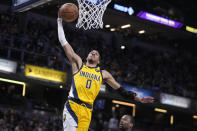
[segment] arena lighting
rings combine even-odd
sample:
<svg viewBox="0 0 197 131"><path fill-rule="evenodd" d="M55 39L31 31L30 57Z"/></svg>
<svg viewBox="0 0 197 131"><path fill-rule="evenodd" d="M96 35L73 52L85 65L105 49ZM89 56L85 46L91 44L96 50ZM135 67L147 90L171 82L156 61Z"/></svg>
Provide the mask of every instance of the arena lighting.
<svg viewBox="0 0 197 131"><path fill-rule="evenodd" d="M115 31L115 28L111 28L110 31Z"/></svg>
<svg viewBox="0 0 197 131"><path fill-rule="evenodd" d="M23 82L12 80L8 79L0 78L0 81L2 81L16 84L23 85L22 97L23 96L25 96L26 88L26 84Z"/></svg>
<svg viewBox="0 0 197 131"><path fill-rule="evenodd" d="M124 88L129 91L132 91L138 94L138 97L142 98L145 97L153 97L154 96L152 91L139 88L137 88L134 86L128 85L124 83L121 84L123 87Z"/></svg>
<svg viewBox="0 0 197 131"><path fill-rule="evenodd" d="M136 111L136 106L134 106L133 109L132 116L135 117Z"/></svg>
<svg viewBox="0 0 197 131"><path fill-rule="evenodd" d="M155 108L154 111L158 112L167 113L167 110L162 109L158 108Z"/></svg>
<svg viewBox="0 0 197 131"><path fill-rule="evenodd" d="M54 60L56 60L58 58L55 56L51 58Z"/></svg>
<svg viewBox="0 0 197 131"><path fill-rule="evenodd" d="M121 49L124 50L125 48L124 44L123 46L122 44Z"/></svg>
<svg viewBox="0 0 197 131"><path fill-rule="evenodd" d="M193 115L193 118L196 119L197 119L197 115Z"/></svg>
<svg viewBox="0 0 197 131"><path fill-rule="evenodd" d="M119 106L119 104L116 104L116 108L120 107Z"/></svg>
<svg viewBox="0 0 197 131"><path fill-rule="evenodd" d="M136 111L136 105L131 103L125 102L114 100L112 100L112 103L119 104L119 105L123 105L133 107L133 109L132 116L135 117L135 111L136 113L135 109Z"/></svg>
<svg viewBox="0 0 197 131"><path fill-rule="evenodd" d="M90 2L91 2L95 4L97 3L97 0L84 0Z"/></svg>
<svg viewBox="0 0 197 131"><path fill-rule="evenodd" d="M131 15L135 12L134 11L132 7L126 7L118 4L114 4L114 9L117 10L121 11L122 12L126 12L124 13L128 12L129 15Z"/></svg>
<svg viewBox="0 0 197 131"><path fill-rule="evenodd" d="M174 116L172 114L170 117L170 124L173 125L174 121Z"/></svg>
<svg viewBox="0 0 197 131"><path fill-rule="evenodd" d="M197 34L197 29L192 27L186 26L186 31L187 31Z"/></svg>
<svg viewBox="0 0 197 131"><path fill-rule="evenodd" d="M110 28L110 25L105 25L106 28Z"/></svg>
<svg viewBox="0 0 197 131"><path fill-rule="evenodd" d="M128 106L134 107L136 105L131 103L119 101L115 100L112 100L112 103L123 105Z"/></svg>
<svg viewBox="0 0 197 131"><path fill-rule="evenodd" d="M149 20L154 22L168 26L175 28L180 28L184 25L181 23L176 21L161 17L162 16L158 16L147 12L141 11L136 15L139 17L143 19Z"/></svg>
<svg viewBox="0 0 197 131"><path fill-rule="evenodd" d="M29 10L33 8L49 2L53 0L13 0L13 7L14 11L24 12L25 11Z"/></svg>
<svg viewBox="0 0 197 131"><path fill-rule="evenodd" d="M144 34L145 32L145 30L142 30L137 33L141 34Z"/></svg>
<svg viewBox="0 0 197 131"><path fill-rule="evenodd" d="M17 62L9 60L3 59L0 58L0 72L9 73L16 73L17 66Z"/></svg>
<svg viewBox="0 0 197 131"><path fill-rule="evenodd" d="M132 26L129 24L121 26L122 29L128 28Z"/></svg>
<svg viewBox="0 0 197 131"><path fill-rule="evenodd" d="M165 104L178 107L185 108L189 108L191 105L191 99L190 99L183 97L171 95L172 94L161 93L160 96L160 102L163 104Z"/></svg>

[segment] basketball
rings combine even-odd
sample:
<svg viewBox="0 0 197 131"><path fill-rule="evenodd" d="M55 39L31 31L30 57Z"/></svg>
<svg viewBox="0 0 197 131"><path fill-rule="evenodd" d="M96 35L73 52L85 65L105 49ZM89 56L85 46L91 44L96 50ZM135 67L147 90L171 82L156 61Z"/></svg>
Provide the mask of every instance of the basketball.
<svg viewBox="0 0 197 131"><path fill-rule="evenodd" d="M59 12L59 17L61 18L66 22L71 22L75 21L78 17L79 12L77 6L75 4L71 3L68 3L64 4L60 7Z"/></svg>

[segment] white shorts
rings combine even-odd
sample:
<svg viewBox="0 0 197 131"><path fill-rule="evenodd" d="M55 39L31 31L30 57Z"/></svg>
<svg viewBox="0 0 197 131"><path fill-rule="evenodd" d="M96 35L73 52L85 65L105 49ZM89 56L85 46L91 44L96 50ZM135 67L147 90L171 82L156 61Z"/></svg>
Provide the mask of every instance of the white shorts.
<svg viewBox="0 0 197 131"><path fill-rule="evenodd" d="M88 131L89 126L90 124L92 112L92 109L90 109L83 105L81 105L72 101L73 100L68 100L70 101L67 101L64 107L63 116L63 123L64 131Z"/></svg>

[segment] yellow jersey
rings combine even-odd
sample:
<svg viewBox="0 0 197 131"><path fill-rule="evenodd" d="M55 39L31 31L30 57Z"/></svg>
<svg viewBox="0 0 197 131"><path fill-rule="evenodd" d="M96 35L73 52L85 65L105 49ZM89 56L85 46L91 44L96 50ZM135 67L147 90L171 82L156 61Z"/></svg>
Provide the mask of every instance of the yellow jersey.
<svg viewBox="0 0 197 131"><path fill-rule="evenodd" d="M100 68L101 67L89 67L83 64L82 65L78 72L73 75L71 89L69 93L69 97L70 97L81 100L81 101L91 105L93 105L94 101L98 94L99 93L103 78L102 79L102 74Z"/></svg>

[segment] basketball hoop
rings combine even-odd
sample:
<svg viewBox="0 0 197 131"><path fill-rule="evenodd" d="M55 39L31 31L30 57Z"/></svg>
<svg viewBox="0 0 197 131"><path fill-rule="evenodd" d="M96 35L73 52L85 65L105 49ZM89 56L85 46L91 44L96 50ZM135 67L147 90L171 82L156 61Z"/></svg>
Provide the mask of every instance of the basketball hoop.
<svg viewBox="0 0 197 131"><path fill-rule="evenodd" d="M93 28L96 29L103 28L103 23L102 19L105 11L108 5L111 1L112 0L76 0L78 1L79 11L79 16L78 21L76 25L77 28L84 28L85 30Z"/></svg>

